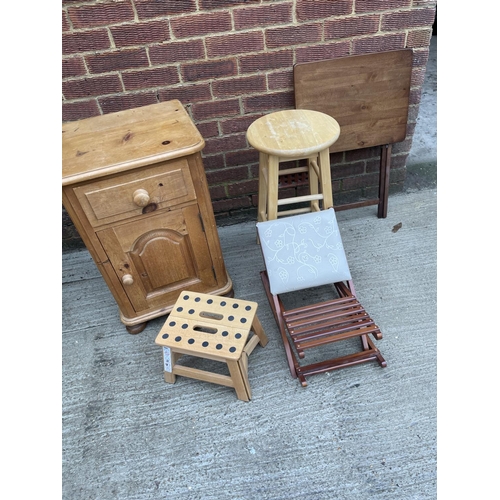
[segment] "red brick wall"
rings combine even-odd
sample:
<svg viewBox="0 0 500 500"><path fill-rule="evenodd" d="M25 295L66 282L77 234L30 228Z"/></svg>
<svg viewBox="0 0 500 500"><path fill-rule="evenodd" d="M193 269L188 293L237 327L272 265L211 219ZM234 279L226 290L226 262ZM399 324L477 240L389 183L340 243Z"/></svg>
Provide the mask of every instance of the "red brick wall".
<svg viewBox="0 0 500 500"><path fill-rule="evenodd" d="M245 133L250 123L264 113L294 107L293 86L293 64L301 62L405 48L414 48L414 62L408 135L405 141L394 146L391 176L391 191L400 190L406 173L405 166L415 126L436 7L436 0L82 0L62 0L63 94L62 121L70 121L178 98L185 106L206 141L203 157L216 217L222 223L224 217L255 211L256 204L258 155L246 142ZM378 147L332 155L335 204L377 196ZM76 238L70 222L66 221L64 238Z"/></svg>

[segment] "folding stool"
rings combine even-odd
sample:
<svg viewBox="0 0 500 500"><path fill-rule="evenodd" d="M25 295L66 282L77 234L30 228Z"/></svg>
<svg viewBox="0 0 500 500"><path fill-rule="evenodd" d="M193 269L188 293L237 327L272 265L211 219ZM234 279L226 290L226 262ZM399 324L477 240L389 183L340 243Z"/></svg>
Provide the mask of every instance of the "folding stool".
<svg viewBox="0 0 500 500"><path fill-rule="evenodd" d="M379 328L358 301L343 246L334 210L330 209L256 223L266 269L260 272L263 284L282 338L290 371L294 378L298 378L302 386L307 386L306 376L324 372L375 360L384 368L387 363L369 336L377 340L383 338ZM307 364L301 363L307 351L324 347L328 344L339 343L353 338L359 338L362 347L355 352ZM332 284L337 298L286 310L283 300L286 293L301 294L306 300L309 294L306 289Z"/></svg>

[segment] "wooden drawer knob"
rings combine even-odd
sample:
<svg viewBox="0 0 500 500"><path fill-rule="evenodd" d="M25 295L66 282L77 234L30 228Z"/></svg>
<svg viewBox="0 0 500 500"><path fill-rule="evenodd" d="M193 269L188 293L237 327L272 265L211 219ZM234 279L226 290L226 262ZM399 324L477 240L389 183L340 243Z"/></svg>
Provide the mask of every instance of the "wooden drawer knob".
<svg viewBox="0 0 500 500"><path fill-rule="evenodd" d="M133 194L133 200L136 205L141 207L145 207L149 203L150 199L149 193L144 189L137 189Z"/></svg>
<svg viewBox="0 0 500 500"><path fill-rule="evenodd" d="M127 274L122 277L122 283L127 286L129 286L133 284L134 282L133 276L129 274Z"/></svg>

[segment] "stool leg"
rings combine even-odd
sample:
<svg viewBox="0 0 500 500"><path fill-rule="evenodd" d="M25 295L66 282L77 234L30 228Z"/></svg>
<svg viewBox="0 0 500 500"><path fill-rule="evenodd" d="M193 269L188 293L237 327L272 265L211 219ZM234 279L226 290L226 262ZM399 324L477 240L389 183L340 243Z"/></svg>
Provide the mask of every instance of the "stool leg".
<svg viewBox="0 0 500 500"><path fill-rule="evenodd" d="M267 210L267 220L277 220L278 196L278 183L279 157L272 155L268 155L268 167L267 171L268 175Z"/></svg>
<svg viewBox="0 0 500 500"><path fill-rule="evenodd" d="M321 191L323 195L323 209L327 209L333 207L333 203L332 186L331 178L330 161L329 148L326 148L319 153L319 164L321 176L320 180L321 186Z"/></svg>
<svg viewBox="0 0 500 500"><path fill-rule="evenodd" d="M248 377L248 360L249 356L247 352L243 351L240 360L238 361L239 367L240 365L240 370L243 375L243 378L247 392L247 393L249 400L252 398L251 389Z"/></svg>
<svg viewBox="0 0 500 500"><path fill-rule="evenodd" d="M317 195L319 192L318 186L319 182L318 176L315 169L312 164L312 162L317 162L318 156L308 158L308 165L309 187L309 194L313 195ZM310 204L310 211L319 211L319 200L313 200Z"/></svg>
<svg viewBox="0 0 500 500"><path fill-rule="evenodd" d="M238 399L245 401L249 401L251 396L250 386L249 384L248 375L241 360L236 361L227 361L228 368L231 376Z"/></svg>
<svg viewBox="0 0 500 500"><path fill-rule="evenodd" d="M268 344L268 339L256 314L252 323L252 329L254 332L259 338L259 344L263 347Z"/></svg>
<svg viewBox="0 0 500 500"><path fill-rule="evenodd" d="M168 347L164 347L163 352L164 350L164 381L171 384L175 383L176 379L176 375L173 373L173 369L176 363L182 355L181 353L173 352Z"/></svg>
<svg viewBox="0 0 500 500"><path fill-rule="evenodd" d="M260 222L267 220L267 185L266 178L268 175L267 169L268 161L268 154L261 152L259 154L259 176L258 199L258 209L257 220Z"/></svg>

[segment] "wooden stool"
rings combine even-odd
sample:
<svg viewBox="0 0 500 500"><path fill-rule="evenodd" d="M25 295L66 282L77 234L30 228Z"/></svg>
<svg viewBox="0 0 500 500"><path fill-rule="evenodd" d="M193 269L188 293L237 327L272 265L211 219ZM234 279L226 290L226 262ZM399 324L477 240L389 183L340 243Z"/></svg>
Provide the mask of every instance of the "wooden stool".
<svg viewBox="0 0 500 500"><path fill-rule="evenodd" d="M258 222L273 220L282 215L291 215L333 207L329 152L330 146L337 141L340 133L340 127L334 118L318 111L293 109L275 112L264 116L253 122L247 130L247 141L260 152L259 167ZM279 176L308 172L310 195L292 197L279 200L278 195ZM307 159L307 166L279 170L279 162ZM277 211L280 205L309 202L308 207ZM323 207L318 206L321 199Z"/></svg>
<svg viewBox="0 0 500 500"><path fill-rule="evenodd" d="M169 383L174 383L177 375L188 377L234 388L239 400L248 401L252 398L248 375L248 357L258 343L263 347L269 342L256 314L258 303L188 291L182 291L167 320L156 338L155 343L163 346L164 360L164 380ZM210 372L178 364L179 359L185 354L227 363L230 376ZM255 333L248 340L250 329Z"/></svg>

